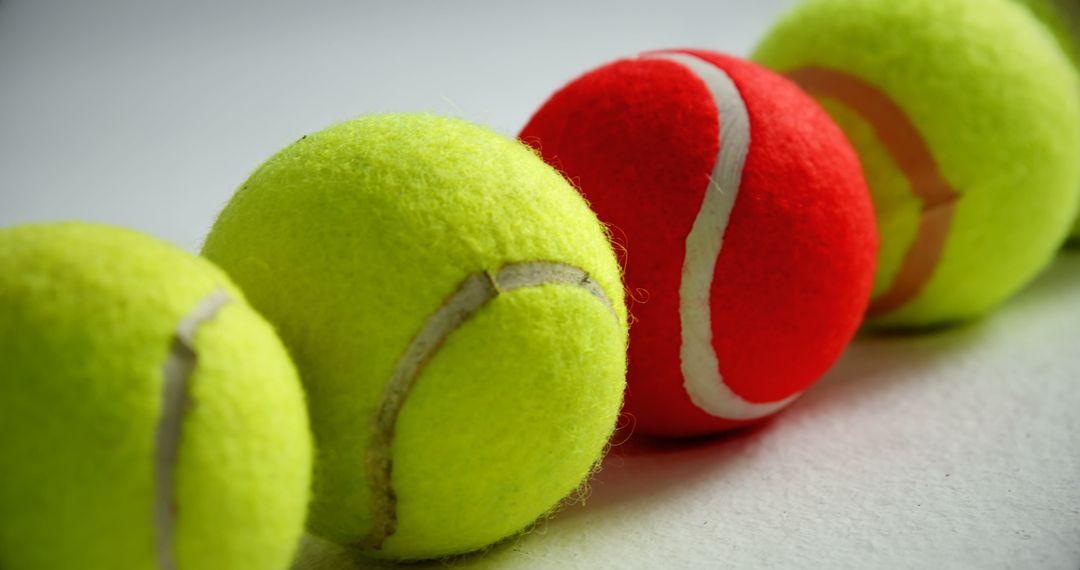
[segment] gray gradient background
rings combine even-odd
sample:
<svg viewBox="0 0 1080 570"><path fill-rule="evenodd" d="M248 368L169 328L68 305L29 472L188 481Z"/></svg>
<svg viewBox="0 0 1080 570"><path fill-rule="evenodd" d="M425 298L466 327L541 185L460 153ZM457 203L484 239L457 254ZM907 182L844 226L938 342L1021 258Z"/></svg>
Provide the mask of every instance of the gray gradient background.
<svg viewBox="0 0 1080 570"><path fill-rule="evenodd" d="M0 226L35 220L77 218L127 225L196 250L216 214L247 175L272 153L306 133L361 114L394 111L430 111L480 122L513 136L552 90L594 64L652 47L691 45L744 53L785 2L717 2L665 6L639 1L603 7L587 2L245 2L104 0L92 2L48 0L0 0Z"/></svg>
<svg viewBox="0 0 1080 570"><path fill-rule="evenodd" d="M789 2L571 2L206 2L0 0L0 226L39 220L78 219L115 223L143 230L194 251L233 189L267 156L304 134L355 115L386 111L431 111L471 119L512 136L553 89L583 71L610 59L655 47L694 46L744 53ZM529 533L454 565L498 568L1080 568L1080 365L1075 351L1080 331L1080 252L1071 251L1003 310L974 325L918 337L860 337L824 381L767 427L742 435L687 444L624 443L615 447L584 506L576 503ZM367 565L317 543L308 549L303 568L353 568Z"/></svg>

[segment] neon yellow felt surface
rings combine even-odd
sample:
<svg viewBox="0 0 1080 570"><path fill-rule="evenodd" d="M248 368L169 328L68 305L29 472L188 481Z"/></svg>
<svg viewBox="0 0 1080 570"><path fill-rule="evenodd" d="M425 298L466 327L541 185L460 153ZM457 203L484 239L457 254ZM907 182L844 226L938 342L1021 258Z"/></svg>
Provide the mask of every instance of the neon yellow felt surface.
<svg viewBox="0 0 1080 570"><path fill-rule="evenodd" d="M874 209L879 234L888 236L894 247L879 249L874 287L870 296L875 297L882 294L896 277L905 252L915 240L918 220L922 206L912 191L910 183L898 167L894 158L882 145L866 144L858 147L860 161L865 172L874 173ZM826 98L821 100L822 105L837 122L844 125L846 135L851 140L875 141L874 129L861 115L835 100Z"/></svg>
<svg viewBox="0 0 1080 570"><path fill-rule="evenodd" d="M941 260L918 298L876 319L877 325L910 327L942 324L973 318L991 309L1022 287L1049 262L1076 217L1080 178L1080 87L1068 61L1037 22L1019 6L999 0L913 0L899 3L886 0L811 0L796 7L777 24L755 51L754 59L784 73L811 65L845 72L879 88L906 113L927 143L945 178L960 194ZM842 102L825 101L861 155L880 219L882 251L876 291L892 276L911 237L903 227L911 219L909 203L899 194L905 186L894 163L881 159L881 144L873 130L860 123L854 112L836 112Z"/></svg>
<svg viewBox="0 0 1080 570"><path fill-rule="evenodd" d="M203 250L245 288L253 304L277 325L297 362L307 390L319 455L309 529L317 535L355 545L372 531L372 500L365 457L373 432L373 415L397 361L424 324L471 273L494 272L513 262L553 261L581 268L599 284L616 314L581 289L566 285L547 285L500 294L451 335L416 380L398 419L393 447L393 484L398 500L398 529L373 556L397 558L425 558L477 549L528 526L581 483L599 457L614 426L624 384L626 315L618 266L605 233L581 196L559 175L523 145L462 121L423 115L386 115L356 119L306 137L278 153L252 175L221 214Z"/></svg>
<svg viewBox="0 0 1080 570"><path fill-rule="evenodd" d="M1016 0L1027 7L1045 25L1066 52L1069 57L1076 66L1080 66L1080 7L1072 0Z"/></svg>
<svg viewBox="0 0 1080 570"><path fill-rule="evenodd" d="M1080 4L1073 0L1017 0L1022 4L1026 5L1031 11L1047 28L1055 38L1072 61L1074 68L1080 70ZM1072 231L1072 237L1075 241L1080 239L1080 217L1078 217Z"/></svg>
<svg viewBox="0 0 1080 570"><path fill-rule="evenodd" d="M551 285L502 295L449 339L417 385L399 419L394 449L400 524L409 531L388 543L387 550L424 558L460 549L461 535L476 537L468 549L478 548L523 529L552 507L552 501L570 494L587 475L616 419L617 408L611 402L621 400L622 385L609 379L622 377L622 362L613 356L625 349L618 335L606 334L613 320L609 311L580 289ZM565 341L566 330L597 341L588 345ZM502 431L503 436L475 428L478 420ZM432 516L436 504L446 516ZM535 357L522 358L525 345Z"/></svg>
<svg viewBox="0 0 1080 570"><path fill-rule="evenodd" d="M154 509L155 436L163 400L163 370L179 322L204 296L221 287L234 299L195 335L197 363L189 381L191 401L180 424L180 445L174 471L175 555L178 570L218 567L260 569L287 567L302 529L310 476L311 443L299 380L272 328L248 307L224 274L205 261L135 232L87 224L26 225L0 231L0 359L5 363L0 388L0 524L0 568L157 569Z"/></svg>

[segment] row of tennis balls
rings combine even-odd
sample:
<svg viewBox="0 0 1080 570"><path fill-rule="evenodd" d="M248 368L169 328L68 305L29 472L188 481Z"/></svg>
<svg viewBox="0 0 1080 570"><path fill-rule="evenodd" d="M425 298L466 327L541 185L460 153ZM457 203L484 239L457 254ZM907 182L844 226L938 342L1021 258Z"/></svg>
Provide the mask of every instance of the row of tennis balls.
<svg viewBox="0 0 1080 570"><path fill-rule="evenodd" d="M0 358L7 369L0 392L0 567L23 569L279 569L289 567L305 525L316 535L388 558L427 558L474 550L522 530L574 491L594 468L615 425L625 385L627 315L618 265L606 233L579 193L524 145L462 121L423 115L386 115L351 121L301 139L259 168L225 210L206 243L205 254L222 267L141 234L107 226L80 223L34 224L0 230Z"/></svg>
<svg viewBox="0 0 1080 570"><path fill-rule="evenodd" d="M392 558L425 558L479 548L522 529L574 489L596 462L614 424L622 391L627 319L617 265L601 225L564 179L519 146L468 124L420 116L387 116L348 123L298 141L259 169L223 213L205 247L280 331L306 385L306 409L296 372L279 340L224 274L206 262L130 232L85 225L28 226L1 232L3 358L19 376L0 385L0 440L0 464L16 466L0 476L0 565L24 568L239 568L279 568L287 565L304 521L312 453L307 414L319 449L308 527L321 536ZM957 176L957 212L945 252L920 296L923 307L895 324L933 324L976 315L1014 291L1051 255L1075 212L1080 121L1075 78L1039 28L1013 6L972 0L895 3L824 0L802 5L778 26L757 55L783 71L810 64L845 70L891 96L918 129L947 180ZM748 371L720 377L720 395L686 381L660 383L656 411L637 405L656 432L693 433L728 427L732 419L709 413L692 394L737 411L734 424L761 418L789 401L793 383L759 375L754 361L771 360L808 376L802 357L828 367L833 352L783 353L800 338L822 336L833 349L849 340L869 292L876 238L865 233L868 208L850 148L805 96L759 69L717 54L681 51L646 58L646 72L685 82L687 70L728 77L736 97L701 82L719 106L742 100L754 137L744 142L738 208L730 203L721 253L743 270L713 284L750 294L758 277L781 310L769 315L761 299L714 296L737 309L711 323L733 325L750 347L730 353L733 334L715 338L712 348ZM656 175L606 156L598 165L637 172L637 179L680 173L680 155L717 162L725 142L716 108L664 142L707 141L660 151L670 162ZM876 197L879 222L888 219L889 164L868 127L840 103L823 100L858 150ZM572 85L536 115L523 135L555 162L574 162L567 138L532 133L550 118L556 126L588 125L588 114L560 121L557 110L579 104ZM834 320L777 321L785 302L808 305L803 289L845 312ZM934 298L951 285L972 297L971 277L984 277L995 276L968 305ZM585 147L595 153L631 124L615 114ZM785 210L791 188L825 189L834 182L826 207L805 200ZM650 331L646 308L678 297L668 288L651 291L634 331ZM691 405L701 417L669 427L664 410ZM687 229L651 216L685 255ZM1002 213L1029 215L1027 232L1003 230ZM737 228L753 237L755 222L767 248L738 247ZM654 319L655 327L687 326L677 308ZM571 173L596 206L593 172ZM693 180L731 180L731 170L686 173ZM630 287L638 249L647 249L628 236ZM964 234L981 234L993 243L989 255ZM662 206L668 201L635 195L639 207ZM665 378L686 376L667 356ZM622 93L626 84L599 82L609 95ZM787 258L776 242L798 236ZM1017 197L1021 174L1034 184ZM642 216L628 203L629 228ZM892 225L880 222L886 251ZM678 344L656 338L658 353ZM685 109L702 109L689 95Z"/></svg>
<svg viewBox="0 0 1080 570"><path fill-rule="evenodd" d="M1067 54L1078 54L1064 27L1080 10L1068 2L1031 2L1058 32L1057 39L1022 4L1005 0L810 0L787 13L758 47L753 58L787 79L736 58L699 50L655 51L595 68L564 86L538 110L519 135L576 184L626 252L625 279L629 291L646 291L648 302L630 305L635 321L629 344L628 390L624 409L641 432L692 437L757 422L789 403L831 367L865 317L876 328L925 329L976 319L1015 294L1049 264L1073 228L1080 233L1080 82Z"/></svg>

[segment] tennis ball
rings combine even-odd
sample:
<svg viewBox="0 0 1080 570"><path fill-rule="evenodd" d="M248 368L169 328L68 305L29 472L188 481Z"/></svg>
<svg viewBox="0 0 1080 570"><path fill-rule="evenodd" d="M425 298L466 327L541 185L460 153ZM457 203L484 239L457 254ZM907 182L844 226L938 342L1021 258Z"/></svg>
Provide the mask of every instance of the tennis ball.
<svg viewBox="0 0 1080 570"><path fill-rule="evenodd" d="M1032 14L1043 23L1052 34L1075 66L1080 68L1080 6L1073 0L1016 0L1022 5L1028 8Z"/></svg>
<svg viewBox="0 0 1080 570"><path fill-rule="evenodd" d="M637 322L630 336L627 410L641 432L689 437L759 422L791 402L831 366L857 329L866 306L873 275L877 241L870 198L854 151L822 109L791 83L757 65L713 52L679 50L654 52L604 65L574 80L547 100L519 134L580 187L602 220L626 240L626 285L644 302L632 308Z"/></svg>
<svg viewBox="0 0 1080 570"><path fill-rule="evenodd" d="M912 328L947 324L979 317L1015 293L1047 265L1066 236L1076 216L1080 178L1080 89L1067 59L1033 17L1017 4L1000 0L812 0L797 6L774 27L755 52L754 59L783 73L818 98L844 130L860 155L872 193L881 236L881 251L870 310L872 321L881 326Z"/></svg>
<svg viewBox="0 0 1080 570"><path fill-rule="evenodd" d="M1075 69L1080 70L1080 5L1074 0L1019 0L1021 4L1026 6L1046 27L1053 35L1072 62ZM1078 217L1072 231L1071 236L1075 242L1080 243L1080 217Z"/></svg>
<svg viewBox="0 0 1080 570"><path fill-rule="evenodd" d="M618 265L604 230L576 190L525 146L463 121L420 114L397 114L359 118L302 138L260 166L225 208L206 241L203 253L226 269L249 294L254 306L277 324L306 385L318 454L309 529L315 536L356 547L368 556L395 559L426 559L479 549L527 527L580 485L598 461L615 424L625 384L626 314Z"/></svg>
<svg viewBox="0 0 1080 570"><path fill-rule="evenodd" d="M206 261L138 233L97 225L65 223L22 226L0 230L0 361L5 364L0 389L0 568L27 570L64 568L186 570L217 568L264 570L287 568L302 532L308 497L312 448L301 386L295 370L274 331L246 302L224 274Z"/></svg>

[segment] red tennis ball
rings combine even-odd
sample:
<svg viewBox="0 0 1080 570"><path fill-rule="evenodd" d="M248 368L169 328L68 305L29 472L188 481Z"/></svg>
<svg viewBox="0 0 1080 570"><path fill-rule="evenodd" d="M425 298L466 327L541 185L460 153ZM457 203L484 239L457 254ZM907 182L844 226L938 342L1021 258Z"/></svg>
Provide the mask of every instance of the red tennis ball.
<svg viewBox="0 0 1080 570"><path fill-rule="evenodd" d="M626 249L625 274L630 294L641 302L632 308L636 321L630 333L628 390L625 407L640 432L674 436L703 435L754 423L787 406L832 366L858 328L871 291L878 241L871 199L855 151L822 108L789 81L755 64L710 51L677 50L654 52L608 64L579 77L547 100L519 136L575 183Z"/></svg>

